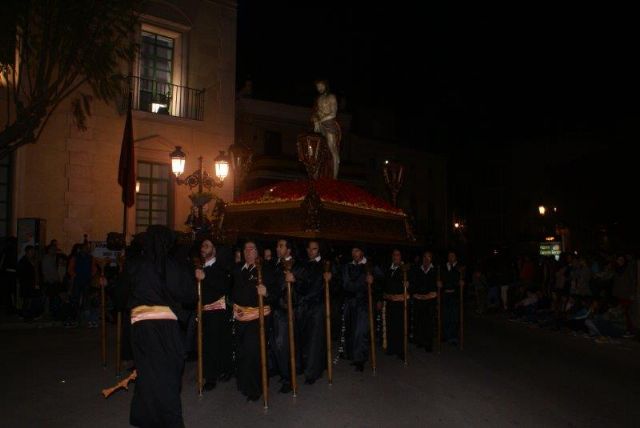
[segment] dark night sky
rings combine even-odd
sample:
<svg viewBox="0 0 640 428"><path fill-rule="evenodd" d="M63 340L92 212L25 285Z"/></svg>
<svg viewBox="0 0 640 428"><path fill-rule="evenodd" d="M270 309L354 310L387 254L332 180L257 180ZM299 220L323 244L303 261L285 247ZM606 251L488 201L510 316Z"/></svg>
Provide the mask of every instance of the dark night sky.
<svg viewBox="0 0 640 428"><path fill-rule="evenodd" d="M329 77L333 91L347 99L349 109L354 115L354 130L363 134L369 133L368 122L392 116L392 135L401 144L427 144L431 149L442 150L483 141L509 141L577 131L609 142L614 134L628 135L633 114L637 114L631 83L637 79L636 56L630 13L621 10L545 7L539 4L517 8L471 9L467 6L449 7L418 2L398 3L395 11L391 3L375 6L306 3L284 7L273 7L273 2L241 1L239 11L238 80L252 76L256 98L309 105L314 95L312 81L319 77Z"/></svg>
<svg viewBox="0 0 640 428"><path fill-rule="evenodd" d="M537 3L487 8L486 1L477 6L443 5L438 2L386 2L379 6L350 3L308 3L276 7L270 2L240 0L238 22L238 85L248 76L252 77L256 98L311 106L314 96L313 79L328 77L333 91L347 100L348 109L353 115L352 131L365 135L383 137L398 143L447 154L457 162L450 162L450 186L471 180L487 168L482 161L493 157L528 156L518 151L520 142L541 142L552 158L557 148L570 140L571 149L559 148L560 164L539 166L550 174L535 192L536 196L552 190L560 204L575 201L570 210L593 223L613 223L625 216L634 223L637 149L623 144L637 145L639 111L637 25L630 10L585 6L585 2L572 7ZM373 135L372 122L387 124L387 133ZM467 202L450 200L453 206ZM539 162L539 156L532 156L532 162ZM521 184L509 183L515 190ZM461 211L473 209L459 205Z"/></svg>

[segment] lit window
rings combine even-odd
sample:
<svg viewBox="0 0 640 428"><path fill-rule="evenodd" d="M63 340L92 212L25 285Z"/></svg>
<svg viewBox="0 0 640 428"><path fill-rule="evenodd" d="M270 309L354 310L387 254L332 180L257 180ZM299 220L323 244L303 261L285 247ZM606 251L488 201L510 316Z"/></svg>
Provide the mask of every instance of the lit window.
<svg viewBox="0 0 640 428"><path fill-rule="evenodd" d="M171 101L173 97L173 79L174 61L175 39L147 31L143 31L142 35L140 55L140 105L141 109L162 114L170 114Z"/></svg>

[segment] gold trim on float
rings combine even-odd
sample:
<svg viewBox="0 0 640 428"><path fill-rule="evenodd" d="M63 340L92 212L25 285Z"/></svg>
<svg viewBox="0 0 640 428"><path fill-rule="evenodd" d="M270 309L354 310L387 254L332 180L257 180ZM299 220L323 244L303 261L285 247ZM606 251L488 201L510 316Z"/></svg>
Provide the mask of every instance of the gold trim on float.
<svg viewBox="0 0 640 428"><path fill-rule="evenodd" d="M297 209L301 208L303 200L296 200L298 201L243 203L240 204L230 203L225 207L227 213L240 212L248 212L269 211L291 209ZM407 216L403 213L397 213L386 211L379 209L355 206L329 201L322 201L322 208L337 212L342 212L351 214L364 215L372 217L399 219Z"/></svg>

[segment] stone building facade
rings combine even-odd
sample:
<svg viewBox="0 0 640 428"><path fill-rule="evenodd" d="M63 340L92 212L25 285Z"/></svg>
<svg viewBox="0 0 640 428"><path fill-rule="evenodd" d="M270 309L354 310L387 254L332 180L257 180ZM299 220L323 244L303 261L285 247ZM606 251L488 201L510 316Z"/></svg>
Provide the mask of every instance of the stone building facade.
<svg viewBox="0 0 640 428"><path fill-rule="evenodd" d="M186 229L184 222L190 211L189 189L185 186L177 186L171 170L169 154L179 145L187 155L185 174L189 174L198 168L198 157L202 156L209 173L214 176L213 161L221 150L225 150L234 142L236 34L237 6L233 0L164 0L150 2L143 12L138 33L140 51L132 68L131 86L133 90L133 128L138 179L140 187L135 206L128 210L128 230L131 234L151 223L163 223L175 229ZM19 218L40 218L46 220L46 240L57 239L65 252L86 233L90 240L104 240L108 232L123 230L123 206L117 178L119 157L126 115L125 108L127 97L123 94L122 101L116 105L94 103L86 132L78 130L73 123L70 100L58 107L36 144L20 148L9 161L9 183L6 194L7 226L4 233L15 235ZM233 178L229 177L217 194L226 200L232 196Z"/></svg>

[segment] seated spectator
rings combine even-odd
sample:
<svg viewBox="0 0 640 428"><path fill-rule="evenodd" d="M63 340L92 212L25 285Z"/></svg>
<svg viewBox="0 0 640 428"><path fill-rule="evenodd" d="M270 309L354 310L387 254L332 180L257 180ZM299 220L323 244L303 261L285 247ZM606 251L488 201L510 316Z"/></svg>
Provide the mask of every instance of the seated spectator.
<svg viewBox="0 0 640 428"><path fill-rule="evenodd" d="M537 291L531 289L527 291L527 296L523 299L516 303L514 307L514 319L520 319L524 321L531 322L535 322L535 312L537 308L537 304L539 300L539 296Z"/></svg>
<svg viewBox="0 0 640 428"><path fill-rule="evenodd" d="M624 311L626 323L626 331L624 335L631 336L634 330L634 326L631 314L631 309L636 296L636 292L635 277L636 275L634 262L629 260L622 255L619 255L616 260L615 271L613 279L613 285L612 292L613 296L617 298L618 304Z"/></svg>
<svg viewBox="0 0 640 428"><path fill-rule="evenodd" d="M607 342L609 338L619 338L623 336L626 324L624 310L623 308L616 304L602 313L596 313L592 318L585 320L585 325L587 328L590 336L596 338L599 344Z"/></svg>
<svg viewBox="0 0 640 428"><path fill-rule="evenodd" d="M586 260L581 257L574 258L573 267L571 274L571 294L581 296L591 296L591 291L589 285L591 277L591 271L587 265Z"/></svg>

